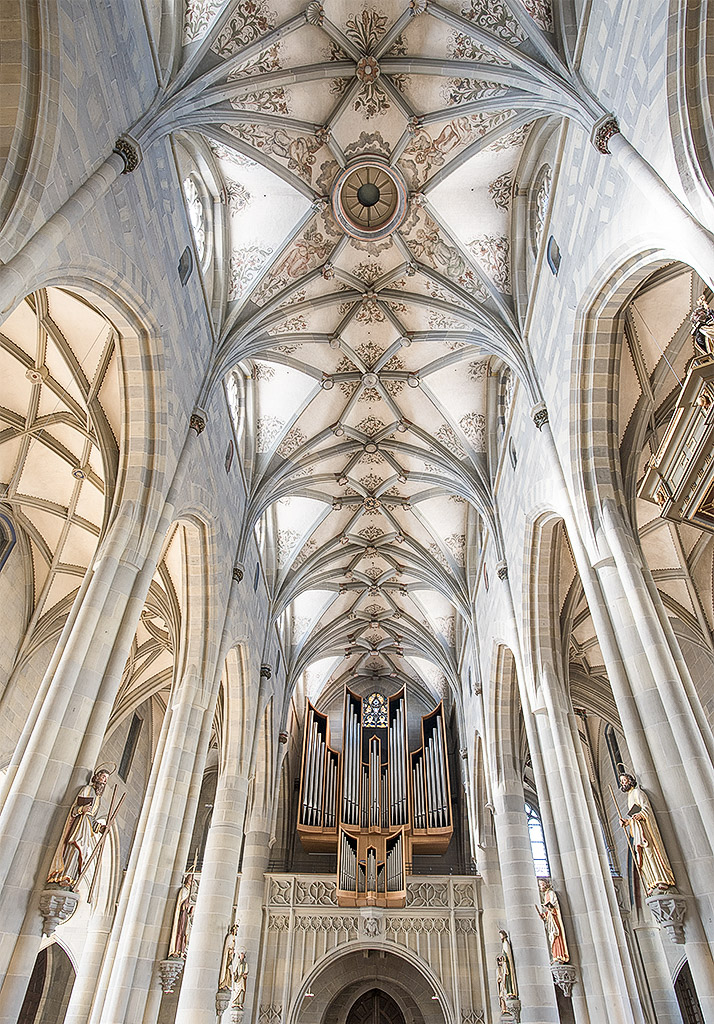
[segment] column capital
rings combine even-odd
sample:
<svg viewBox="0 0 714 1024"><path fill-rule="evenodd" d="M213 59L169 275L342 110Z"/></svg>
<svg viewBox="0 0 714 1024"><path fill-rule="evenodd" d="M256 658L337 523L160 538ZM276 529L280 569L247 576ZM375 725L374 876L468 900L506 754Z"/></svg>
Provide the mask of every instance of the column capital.
<svg viewBox="0 0 714 1024"><path fill-rule="evenodd" d="M243 579L245 574L243 566L239 563L235 563L232 570L232 580L237 583L240 583Z"/></svg>
<svg viewBox="0 0 714 1024"><path fill-rule="evenodd" d="M551 971L554 983L559 987L566 997L570 997L573 984L578 980L578 972L576 967L570 964L565 964L554 961L551 965Z"/></svg>
<svg viewBox="0 0 714 1024"><path fill-rule="evenodd" d="M496 568L496 572L499 580L504 581L508 580L508 568L506 560L502 559L497 563Z"/></svg>
<svg viewBox="0 0 714 1024"><path fill-rule="evenodd" d="M657 922L669 936L672 941L677 944L683 944L685 940L683 926L686 910L686 900L679 894L675 892L656 892L645 901L651 910Z"/></svg>
<svg viewBox="0 0 714 1024"><path fill-rule="evenodd" d="M591 142L598 151L604 155L609 155L611 152L608 145L609 140L615 135L620 133L619 123L616 117L612 114L608 114L595 123L591 135Z"/></svg>
<svg viewBox="0 0 714 1024"><path fill-rule="evenodd" d="M206 420L205 415L202 410L197 409L190 415L189 429L193 429L198 436L206 429Z"/></svg>
<svg viewBox="0 0 714 1024"><path fill-rule="evenodd" d="M272 678L272 668L270 664L265 663L260 666L260 678L263 679L268 679L268 680Z"/></svg>
<svg viewBox="0 0 714 1024"><path fill-rule="evenodd" d="M131 173L138 167L142 159L142 155L140 147L137 141L129 135L125 134L117 139L114 146L113 151L121 156L124 162L123 174Z"/></svg>
<svg viewBox="0 0 714 1024"><path fill-rule="evenodd" d="M531 417L535 426L539 430L541 430L543 426L549 422L549 414L545 402L540 402L531 408Z"/></svg>

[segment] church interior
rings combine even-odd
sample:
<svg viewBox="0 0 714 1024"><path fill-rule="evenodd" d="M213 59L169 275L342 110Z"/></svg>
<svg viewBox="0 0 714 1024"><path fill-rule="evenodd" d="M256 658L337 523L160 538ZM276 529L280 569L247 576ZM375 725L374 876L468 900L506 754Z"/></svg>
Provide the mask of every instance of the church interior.
<svg viewBox="0 0 714 1024"><path fill-rule="evenodd" d="M0 899L0 1024L714 1024L714 15L705 0L143 0L5 0L0 27Z"/></svg>

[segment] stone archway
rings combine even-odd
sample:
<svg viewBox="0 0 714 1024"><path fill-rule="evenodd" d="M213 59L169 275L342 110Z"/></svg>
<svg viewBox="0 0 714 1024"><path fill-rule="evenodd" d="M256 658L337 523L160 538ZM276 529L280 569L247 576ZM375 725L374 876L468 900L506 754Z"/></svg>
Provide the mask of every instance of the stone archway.
<svg viewBox="0 0 714 1024"><path fill-rule="evenodd" d="M351 1020L352 1011L361 1005L367 1007L376 989L384 997L383 1006L391 1016L376 1019L382 1024L406 1024L451 1024L452 1016L443 990L432 982L427 964L422 968L411 958L407 959L398 952L382 948L361 948L346 951L340 956L330 957L310 980L308 990L315 994L309 999L303 989L289 1018L293 1024L373 1024L373 1018L368 1017L357 1022Z"/></svg>

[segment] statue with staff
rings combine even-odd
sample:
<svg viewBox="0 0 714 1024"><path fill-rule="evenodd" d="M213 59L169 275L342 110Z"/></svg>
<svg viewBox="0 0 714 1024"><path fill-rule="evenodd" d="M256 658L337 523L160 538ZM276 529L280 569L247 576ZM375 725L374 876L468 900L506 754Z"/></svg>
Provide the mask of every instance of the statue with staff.
<svg viewBox="0 0 714 1024"><path fill-rule="evenodd" d="M620 763L619 789L627 795L628 816L623 818L620 813L620 823L626 835L633 860L649 897L655 892L674 888L676 884L672 868L661 837L652 806L645 792L638 786L636 778ZM610 788L611 795L617 807L614 794Z"/></svg>
<svg viewBox="0 0 714 1024"><path fill-rule="evenodd" d="M124 798L124 793L115 806L116 790L115 786L106 821L99 821L98 814L103 792L114 768L102 764L93 774L88 784L80 789L75 798L67 817L60 842L53 858L46 883L76 892L80 882L101 853L105 839L115 820Z"/></svg>

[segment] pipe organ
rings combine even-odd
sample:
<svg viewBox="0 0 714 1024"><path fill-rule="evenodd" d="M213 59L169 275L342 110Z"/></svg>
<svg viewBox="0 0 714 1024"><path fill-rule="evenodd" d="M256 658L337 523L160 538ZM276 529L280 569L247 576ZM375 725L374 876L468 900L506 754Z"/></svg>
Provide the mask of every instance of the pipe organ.
<svg viewBox="0 0 714 1024"><path fill-rule="evenodd" d="M421 719L421 747L409 752L405 692L387 698L375 693L364 699L345 690L342 751L330 747L328 718L308 703L304 737L299 802L298 833L308 852L337 852L338 899L340 906L403 906L406 898L406 875L413 853L438 854L445 852L453 832L445 725L442 704Z"/></svg>

